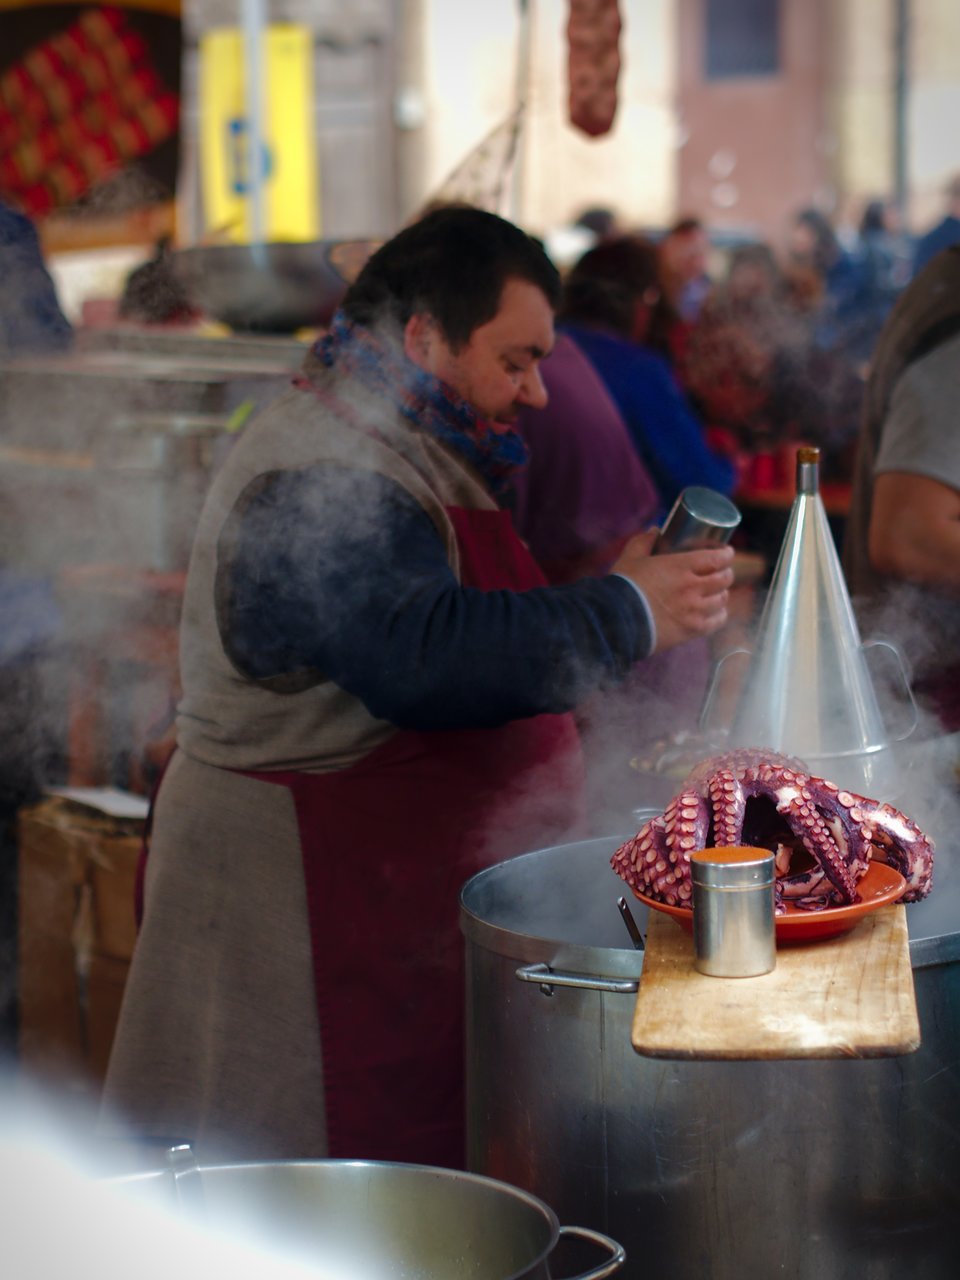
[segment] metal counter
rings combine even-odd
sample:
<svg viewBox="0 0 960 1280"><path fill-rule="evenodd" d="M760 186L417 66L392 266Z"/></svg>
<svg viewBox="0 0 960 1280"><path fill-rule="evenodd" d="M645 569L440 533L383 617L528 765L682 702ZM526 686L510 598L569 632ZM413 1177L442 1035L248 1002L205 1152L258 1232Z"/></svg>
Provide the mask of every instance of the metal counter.
<svg viewBox="0 0 960 1280"><path fill-rule="evenodd" d="M115 349L85 350L82 345L61 354L17 358L0 361L0 443L34 448L80 452L90 449L103 422L119 415L145 413L226 416L247 400L261 406L287 386L296 367L287 349L279 358L267 358L259 351L252 356L221 351L214 340L187 350L136 351Z"/></svg>

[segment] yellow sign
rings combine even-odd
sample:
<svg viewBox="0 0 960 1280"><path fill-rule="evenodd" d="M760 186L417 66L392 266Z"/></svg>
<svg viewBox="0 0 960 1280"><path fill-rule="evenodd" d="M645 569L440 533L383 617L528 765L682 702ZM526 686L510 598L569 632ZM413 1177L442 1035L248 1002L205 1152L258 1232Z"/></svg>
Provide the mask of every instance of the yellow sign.
<svg viewBox="0 0 960 1280"><path fill-rule="evenodd" d="M244 34L237 28L218 28L200 38L200 168L207 235L238 243L250 243L253 237L250 191L253 181L259 177L264 241L310 242L320 237L319 176L313 126L312 34L303 25L268 24L263 35L262 144L260 157L251 156L245 89Z"/></svg>

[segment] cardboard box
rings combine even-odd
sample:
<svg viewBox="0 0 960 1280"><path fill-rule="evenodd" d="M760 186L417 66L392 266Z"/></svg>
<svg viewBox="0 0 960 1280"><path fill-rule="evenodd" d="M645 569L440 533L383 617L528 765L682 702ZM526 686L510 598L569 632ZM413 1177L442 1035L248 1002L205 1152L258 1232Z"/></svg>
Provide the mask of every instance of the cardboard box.
<svg viewBox="0 0 960 1280"><path fill-rule="evenodd" d="M19 880L18 960L19 964L19 1056L24 1068L54 1084L91 1093L97 1092L104 1076L126 976L135 941L134 890L142 836L142 821L107 817L60 798L48 798L18 814Z"/></svg>

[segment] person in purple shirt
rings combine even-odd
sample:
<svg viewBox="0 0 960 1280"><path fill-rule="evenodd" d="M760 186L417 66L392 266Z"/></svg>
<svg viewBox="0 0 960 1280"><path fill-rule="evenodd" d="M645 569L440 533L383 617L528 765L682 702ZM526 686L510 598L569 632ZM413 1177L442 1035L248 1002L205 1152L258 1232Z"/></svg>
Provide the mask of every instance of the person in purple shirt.
<svg viewBox="0 0 960 1280"><path fill-rule="evenodd" d="M559 334L554 348L540 368L549 399L546 409L521 408L516 426L531 451L529 461L513 478L511 505L515 526L552 584L564 583L585 575L607 573L629 536L654 525L660 500L654 483L637 455L619 411L591 363L568 334Z"/></svg>
<svg viewBox="0 0 960 1280"><path fill-rule="evenodd" d="M621 414L637 453L656 486L658 494L658 518L665 515L681 491L689 485L700 485L730 494L737 476L732 461L709 448L702 425L687 400L666 358L648 343L660 300L656 246L637 236L627 236L590 249L572 269L566 281L558 319L560 331L569 335L596 370Z"/></svg>
<svg viewBox="0 0 960 1280"><path fill-rule="evenodd" d="M551 585L564 585L585 577L606 575L629 537L656 524L662 504L660 493L635 448L620 411L601 378L570 332L558 333L555 346L539 368L549 398L545 408L521 407L515 426L529 447L529 461L514 473L509 502L517 532L524 539ZM694 729L703 699L711 664L710 644L698 638L640 663L620 685L599 691L584 701L576 714L586 763L589 802L597 831L619 828L636 805L639 779L629 763L632 754L641 753L666 730Z"/></svg>

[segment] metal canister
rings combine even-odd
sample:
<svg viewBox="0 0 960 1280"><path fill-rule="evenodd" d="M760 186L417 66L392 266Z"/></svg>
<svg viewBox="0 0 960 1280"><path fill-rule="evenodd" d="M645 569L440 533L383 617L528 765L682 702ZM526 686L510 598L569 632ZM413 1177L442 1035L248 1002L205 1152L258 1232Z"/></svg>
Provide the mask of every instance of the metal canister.
<svg viewBox="0 0 960 1280"><path fill-rule="evenodd" d="M717 491L703 486L689 486L680 493L665 521L653 549L654 553L660 553L726 544L741 521L741 513L732 501Z"/></svg>
<svg viewBox="0 0 960 1280"><path fill-rule="evenodd" d="M751 847L721 847L697 851L691 855L695 968L703 974L721 977L745 977L761 975L774 969L776 961L774 894L774 854L769 850Z"/></svg>

